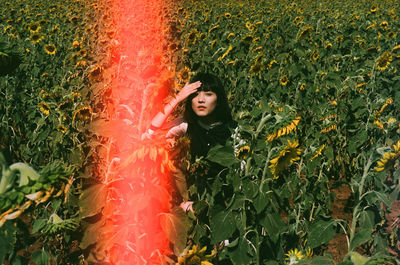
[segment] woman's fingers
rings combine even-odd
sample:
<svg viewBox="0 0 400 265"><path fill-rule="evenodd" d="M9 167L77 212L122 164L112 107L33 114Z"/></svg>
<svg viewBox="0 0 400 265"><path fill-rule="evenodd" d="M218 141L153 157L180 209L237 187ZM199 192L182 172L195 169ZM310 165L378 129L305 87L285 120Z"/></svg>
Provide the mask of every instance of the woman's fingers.
<svg viewBox="0 0 400 265"><path fill-rule="evenodd" d="M188 81L178 94L177 96L181 99L179 100L183 100L193 93L195 93L200 86L201 86L201 82L199 81L197 81L193 83L188 83Z"/></svg>

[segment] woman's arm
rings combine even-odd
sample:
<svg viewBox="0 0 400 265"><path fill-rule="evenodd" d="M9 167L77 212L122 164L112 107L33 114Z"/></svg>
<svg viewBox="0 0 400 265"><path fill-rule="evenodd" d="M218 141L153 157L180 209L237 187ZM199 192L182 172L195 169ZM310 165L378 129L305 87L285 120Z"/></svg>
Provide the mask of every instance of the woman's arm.
<svg viewBox="0 0 400 265"><path fill-rule="evenodd" d="M196 92L199 87L201 86L201 81L196 81L198 82L190 83L191 84L187 83L185 85L180 91L175 98L168 103L164 108L163 111L161 111L152 119L150 127L142 136L142 140L145 138L150 138L154 131L160 128L163 124L167 118L176 106L190 95Z"/></svg>

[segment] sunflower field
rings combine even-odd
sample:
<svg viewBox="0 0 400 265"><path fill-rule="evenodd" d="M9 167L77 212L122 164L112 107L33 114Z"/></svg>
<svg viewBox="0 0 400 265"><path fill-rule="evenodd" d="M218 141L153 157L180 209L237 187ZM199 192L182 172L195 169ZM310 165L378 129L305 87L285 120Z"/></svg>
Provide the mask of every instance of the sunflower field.
<svg viewBox="0 0 400 265"><path fill-rule="evenodd" d="M167 23L162 30L168 44L162 44L165 58L151 58L151 52L137 56L147 57L147 71L141 74L162 80L134 92L135 100L147 99L137 109L126 107L131 103L121 99L117 111L110 106L112 92L107 87L113 83L114 74L134 69L135 63L114 65L115 58L124 59L121 41L116 34L114 8L119 5L110 0L91 1L77 0L53 1L14 0L0 2L0 166L0 264L128 264L142 264L135 245L119 246L116 242L101 236L107 233L122 237L125 232L111 222L117 218L136 219L135 213L126 210L131 204L120 205L118 211L110 206L118 201L125 182L107 182L110 167L104 167L104 161L113 165L120 161L112 158L115 136L105 129L95 130L113 119L113 115L128 115L124 122L138 123L131 133L136 140L145 129L146 124L157 112L156 104L177 92L198 71L208 71L222 78L234 118L239 124L225 146L216 146L204 157L191 164L187 158L188 141L184 136L167 148L150 141L125 147L133 148L122 165L134 159L151 160L155 169L164 157L160 170L171 171L171 178L186 179L187 189L177 181L177 191L171 195L154 190L149 199L162 197L172 201L179 196L194 202L192 211L183 212L173 201L161 225L169 241L169 249L143 264L215 264L221 265L334 264L348 265L399 264L400 244L400 55L400 2L385 0L367 1L247 0L187 0L167 1L160 14ZM164 65L169 74L158 77L148 64ZM213 162L226 168L215 177L208 177ZM161 174L139 168L137 174ZM165 243L156 234L153 245ZM109 258L114 251L121 262ZM131 186L142 184L126 178ZM131 28L139 28L147 23L140 22ZM145 34L129 38L149 38ZM168 87L166 93L155 87ZM173 113L179 115L183 111L180 107Z"/></svg>
<svg viewBox="0 0 400 265"><path fill-rule="evenodd" d="M173 25L179 34L180 73L183 77L199 70L209 71L223 78L235 119L239 125L229 146L218 147L210 151L206 160L200 160L190 167L188 174L193 180L188 194L194 202L194 215L189 217L191 225L188 229L188 237L193 245L206 246L217 251L216 264L396 264L393 258L399 256L399 200L400 114L398 106L400 102L400 23L398 1L267 1L179 1ZM207 188L200 193L197 189L200 179L207 176L207 160L219 163L229 168L228 172L208 181Z"/></svg>

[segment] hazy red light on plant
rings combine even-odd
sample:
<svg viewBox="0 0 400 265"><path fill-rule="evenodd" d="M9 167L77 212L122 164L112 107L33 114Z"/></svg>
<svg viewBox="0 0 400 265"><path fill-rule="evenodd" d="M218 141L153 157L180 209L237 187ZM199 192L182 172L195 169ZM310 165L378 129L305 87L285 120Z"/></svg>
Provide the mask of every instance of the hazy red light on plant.
<svg viewBox="0 0 400 265"><path fill-rule="evenodd" d="M109 234L109 240L116 245L110 255L110 261L114 264L162 264L162 256L169 253L169 241L160 224L160 214L168 213L171 197L169 187L169 170L171 165L163 143L140 142L140 135L153 117L160 109L155 103L166 95L167 85L165 81L171 75L163 61L164 56L162 46L165 41L163 37L163 23L161 14L164 0L115 0L112 7L114 15L113 20L113 29L115 34L110 42L112 46L111 63L111 100L108 104L108 116L112 118L109 129L114 141L107 158L109 164L104 166L108 169L107 180L109 193L108 203L103 212L114 216L113 225L114 229ZM118 167L117 174L112 170ZM118 200L112 198L124 198Z"/></svg>

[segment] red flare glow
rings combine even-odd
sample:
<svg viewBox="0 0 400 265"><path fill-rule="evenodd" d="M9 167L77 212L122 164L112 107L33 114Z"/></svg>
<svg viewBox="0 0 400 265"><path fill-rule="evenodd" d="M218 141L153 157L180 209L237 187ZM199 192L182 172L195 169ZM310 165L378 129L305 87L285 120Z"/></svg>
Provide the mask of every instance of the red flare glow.
<svg viewBox="0 0 400 265"><path fill-rule="evenodd" d="M170 254L168 232L162 225L162 216L169 213L171 197L169 170L174 169L163 141L140 141L140 135L149 124L152 117L163 107L155 105L166 96L173 73L168 69L175 69L169 65L169 61L163 50L166 42L163 35L167 28L162 19L163 8L167 8L163 0L115 0L113 4L114 36L112 42L113 47L111 73L111 99L107 108L107 131L111 138L111 143L107 153L103 159L108 164L103 166L107 169L105 179L107 186L107 203L102 213L107 218L105 227L102 232L105 244L112 245L109 260L114 264L166 264L163 260L164 256Z"/></svg>

